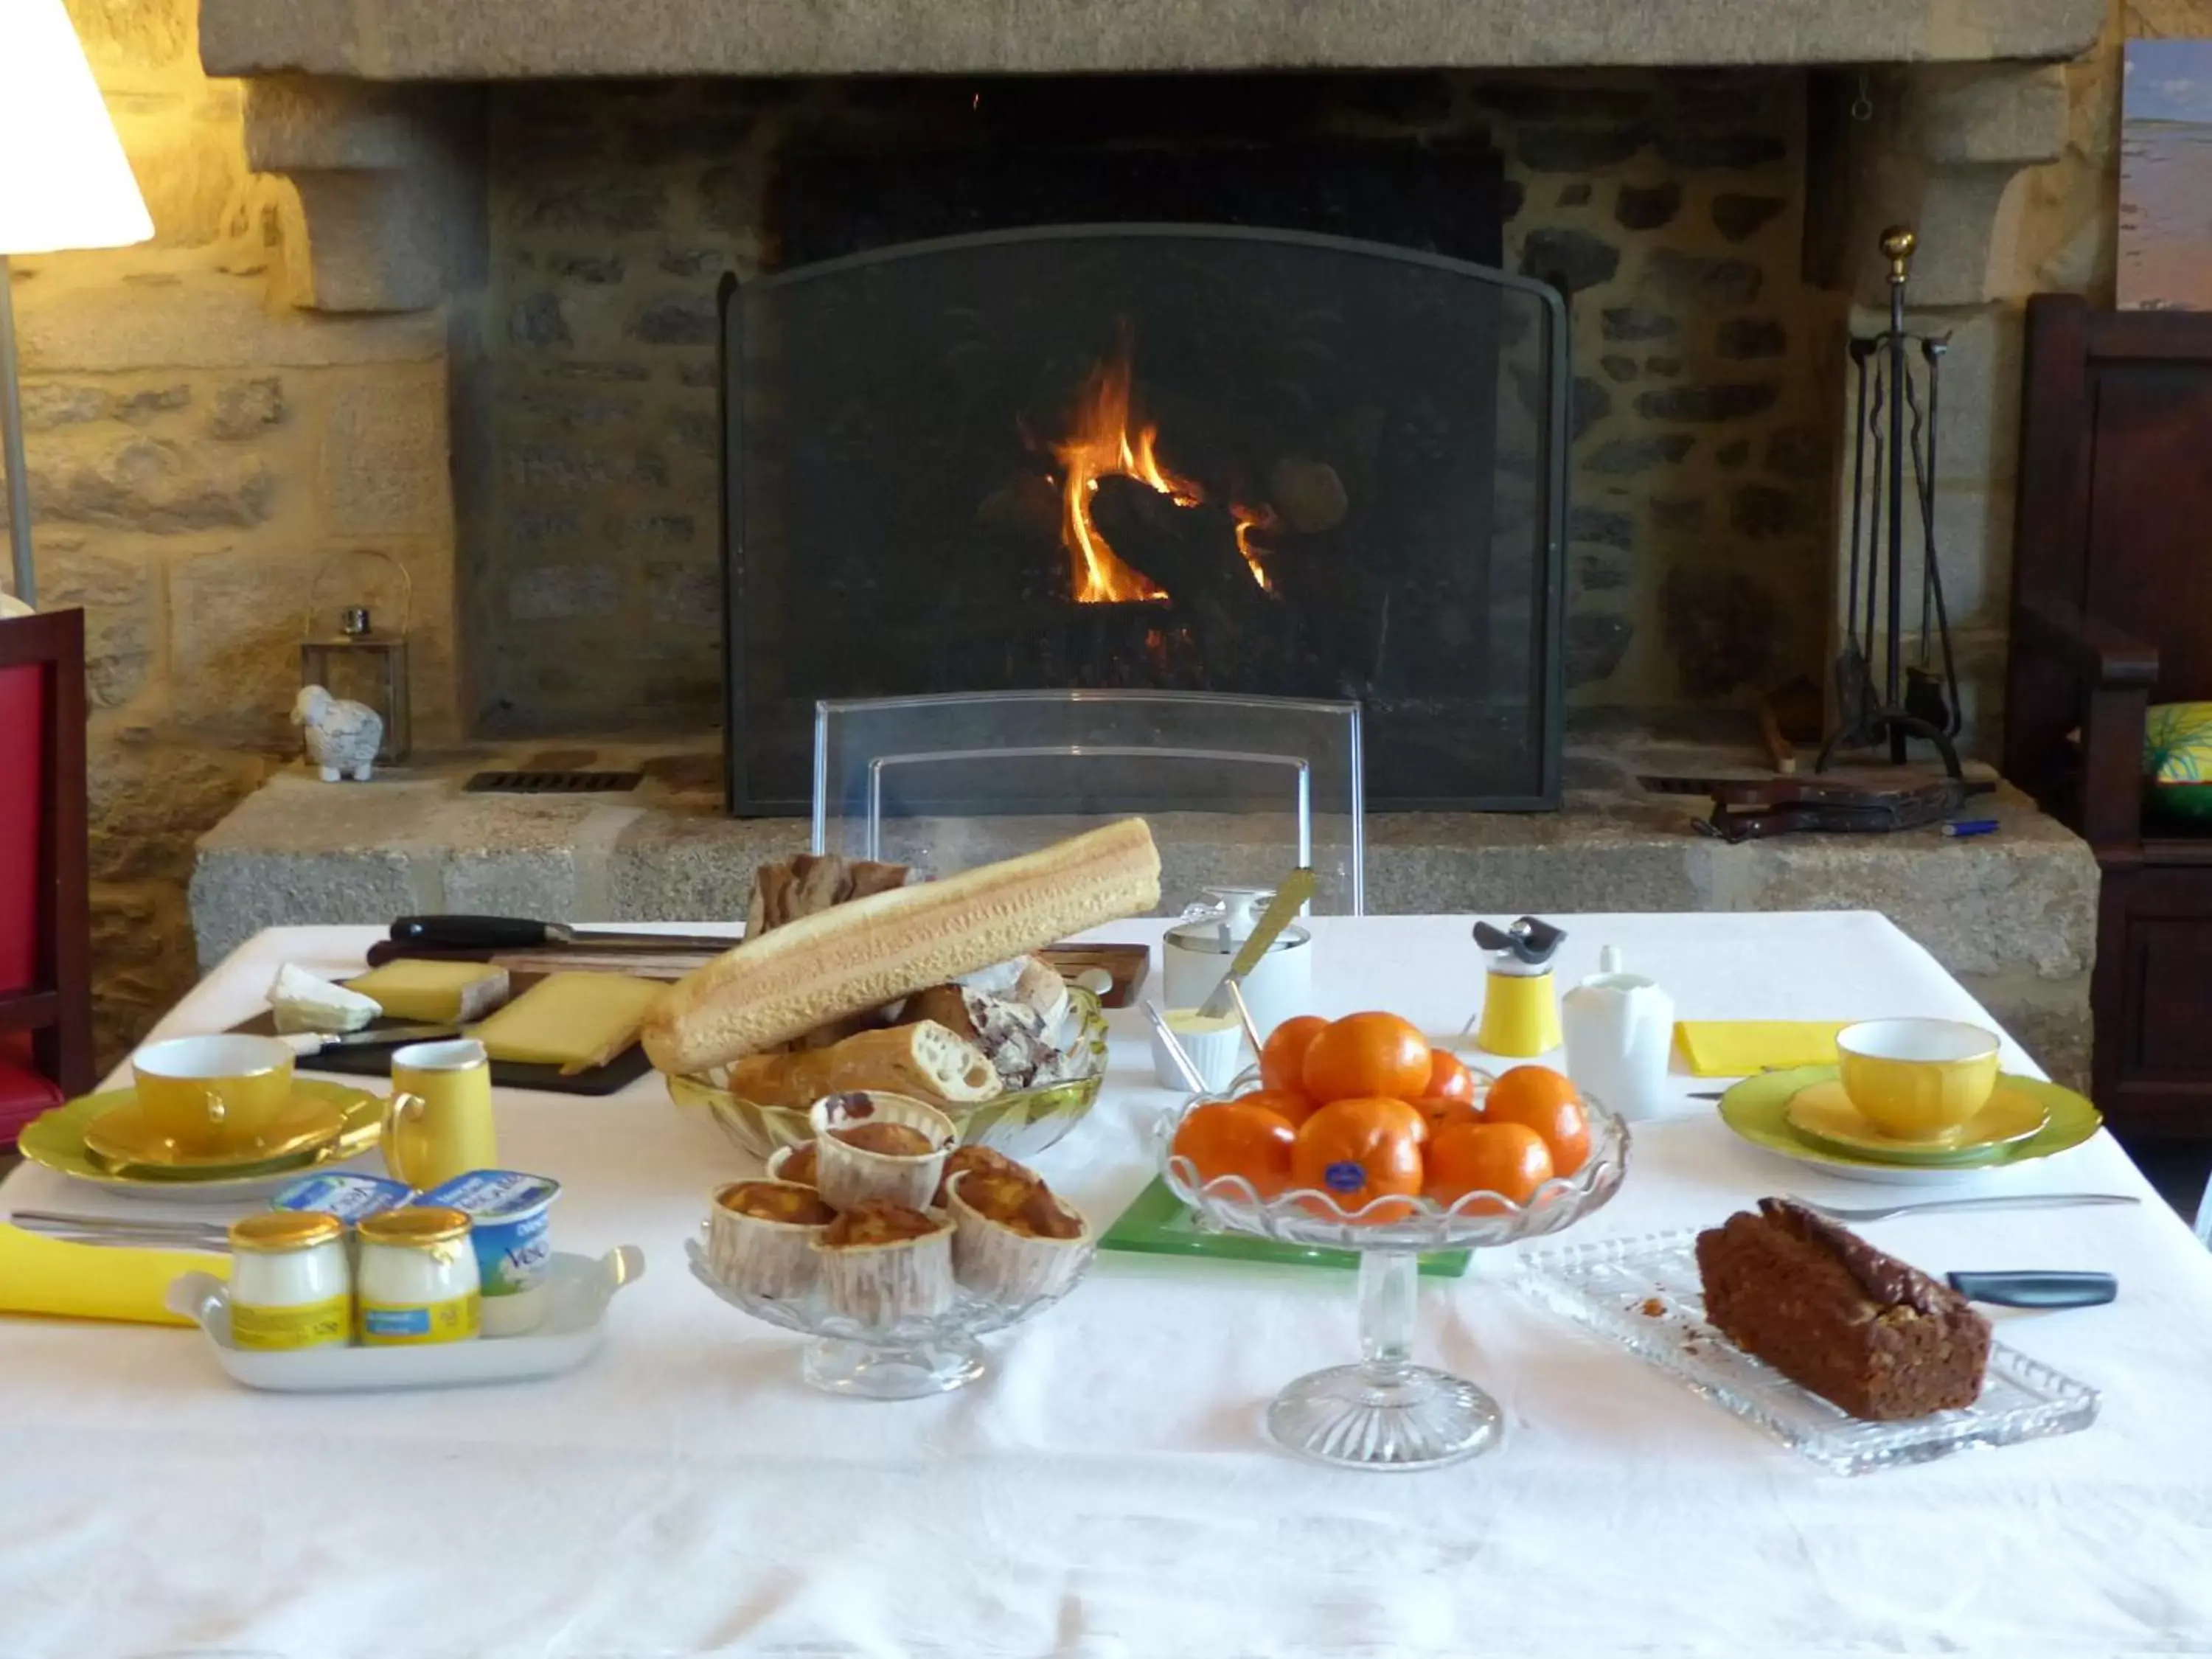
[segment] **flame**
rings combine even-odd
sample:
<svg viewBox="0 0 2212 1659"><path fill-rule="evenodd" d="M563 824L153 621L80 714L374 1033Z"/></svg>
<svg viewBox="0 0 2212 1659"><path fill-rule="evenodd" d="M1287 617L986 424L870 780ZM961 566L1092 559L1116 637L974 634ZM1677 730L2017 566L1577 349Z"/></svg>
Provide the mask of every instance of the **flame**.
<svg viewBox="0 0 2212 1659"><path fill-rule="evenodd" d="M1185 509L1200 505L1206 498L1198 483L1168 471L1158 458L1158 424L1137 420L1133 407L1132 337L1126 325L1119 331L1115 354L1094 367L1079 392L1070 434L1051 447L1062 469L1062 536L1071 556L1074 598L1084 604L1166 599L1168 592L1119 558L1091 517L1091 501L1101 477L1118 476L1137 478ZM1248 540L1250 530L1273 528L1277 522L1271 510L1232 505L1236 544L1258 586L1272 592L1261 552Z"/></svg>

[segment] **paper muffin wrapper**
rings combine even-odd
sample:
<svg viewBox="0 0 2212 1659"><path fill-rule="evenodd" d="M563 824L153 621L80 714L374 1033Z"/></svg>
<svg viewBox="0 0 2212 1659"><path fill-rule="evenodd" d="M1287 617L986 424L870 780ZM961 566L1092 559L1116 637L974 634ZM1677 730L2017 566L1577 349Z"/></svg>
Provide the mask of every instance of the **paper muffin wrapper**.
<svg viewBox="0 0 2212 1659"><path fill-rule="evenodd" d="M765 1179L783 1184L798 1185L818 1191L811 1183L785 1176L783 1172L792 1159L808 1141L795 1145L779 1147L767 1158L764 1167Z"/></svg>
<svg viewBox="0 0 2212 1659"><path fill-rule="evenodd" d="M811 1244L826 1298L833 1311L870 1327L887 1327L908 1317L933 1317L945 1312L954 1302L955 1283L951 1254L952 1228L945 1225L927 1236L874 1244L834 1246L817 1240Z"/></svg>
<svg viewBox="0 0 2212 1659"><path fill-rule="evenodd" d="M886 1091L853 1091L817 1101L809 1113L817 1144L817 1190L831 1206L842 1212L870 1200L884 1200L919 1211L932 1206L945 1160L957 1142L957 1127L948 1116L922 1101ZM832 1129L878 1121L905 1124L927 1135L937 1150L923 1156L897 1156L870 1152L835 1139ZM866 1117L848 1117L837 1108L855 1094L863 1094L873 1109Z"/></svg>
<svg viewBox="0 0 2212 1659"><path fill-rule="evenodd" d="M708 1255L724 1283L756 1295L782 1300L801 1297L816 1284L820 1262L811 1245L827 1224L809 1224L765 1218L728 1209L717 1200L710 1212Z"/></svg>
<svg viewBox="0 0 2212 1659"><path fill-rule="evenodd" d="M1074 1281L1094 1248L1096 1240L1087 1218L1054 1194L1052 1200L1082 1226L1078 1237L1063 1239L1028 1236L970 1207L961 1196L962 1181L954 1182L948 1205L955 1224L951 1257L957 1282L967 1289L1000 1304L1017 1305L1065 1291Z"/></svg>

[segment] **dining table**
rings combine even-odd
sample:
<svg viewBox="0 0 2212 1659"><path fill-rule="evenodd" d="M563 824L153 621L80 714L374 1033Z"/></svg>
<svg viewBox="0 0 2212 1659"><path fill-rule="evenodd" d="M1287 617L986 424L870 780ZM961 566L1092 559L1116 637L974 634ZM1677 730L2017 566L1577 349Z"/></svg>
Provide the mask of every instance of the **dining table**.
<svg viewBox="0 0 2212 1659"><path fill-rule="evenodd" d="M1465 1277L1420 1279L1413 1357L1476 1381L1503 1406L1504 1433L1489 1454L1436 1470L1353 1472L1296 1457L1267 1438L1266 1405L1286 1382L1358 1354L1354 1275L1338 1267L1101 1252L1073 1293L1030 1322L988 1339L988 1371L957 1392L899 1402L831 1396L802 1382L799 1336L743 1316L692 1279L684 1260L716 1188L759 1168L703 1110L676 1104L653 1073L605 1098L500 1090L495 1107L501 1164L558 1178L555 1248L589 1255L636 1245L646 1273L611 1303L604 1346L578 1369L548 1379L432 1391L288 1395L234 1383L198 1329L63 1319L0 1320L0 1655L586 1658L701 1655L1400 1659L1399 1656L2081 1656L2212 1652L2212 1258L2105 1131L2061 1155L1983 1173L1940 1194L1848 1182L1735 1138L1676 1054L1663 1110L1632 1123L1626 1180L1612 1200L1558 1237L1477 1253ZM2124 1194L2138 1205L1899 1217L1860 1229L1875 1244L1929 1271L2051 1268L2116 1274L2116 1301L2061 1311L1990 1310L2000 1342L2099 1391L2099 1414L2082 1431L1850 1476L1829 1473L1656 1366L1522 1293L1513 1258L1527 1250L1716 1225L1769 1194L1864 1206L1958 1192ZM1665 988L1683 1019L1839 1020L1913 1015L1998 1024L1928 952L1880 914L1822 913L1560 915L1559 986L1595 972L1604 945ZM1313 917L1315 1012L1392 1009L1435 1034L1461 1033L1482 1001L1486 963L1465 916ZM1154 1126L1182 1097L1155 1083L1141 1009L1112 1012L1109 1071L1095 1108L1035 1166L1103 1230L1158 1173ZM271 928L238 948L160 1022L155 1036L222 1030L257 1012L281 963L334 975L359 969L376 927ZM139 1215L141 1207L26 1164L0 1184L0 1206ZM1142 919L1085 936L1156 947L1164 923ZM2033 1056L2004 1035L2004 1068L2040 1077Z"/></svg>

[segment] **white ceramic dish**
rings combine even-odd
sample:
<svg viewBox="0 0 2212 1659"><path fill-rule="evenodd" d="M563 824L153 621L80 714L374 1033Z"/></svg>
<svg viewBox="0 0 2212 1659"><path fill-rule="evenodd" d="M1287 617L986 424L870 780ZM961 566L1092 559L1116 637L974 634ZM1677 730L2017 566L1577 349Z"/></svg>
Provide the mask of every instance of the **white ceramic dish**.
<svg viewBox="0 0 2212 1659"><path fill-rule="evenodd" d="M596 1259L559 1252L551 1256L546 1283L548 1304L543 1322L527 1335L419 1346L329 1347L288 1352L249 1352L231 1343L227 1286L210 1273L183 1274L171 1284L166 1299L171 1310L198 1322L216 1362L234 1380L246 1387L270 1391L316 1393L451 1387L544 1377L574 1368L597 1350L605 1335L605 1313L617 1291L643 1275L645 1259L638 1246L623 1245Z"/></svg>

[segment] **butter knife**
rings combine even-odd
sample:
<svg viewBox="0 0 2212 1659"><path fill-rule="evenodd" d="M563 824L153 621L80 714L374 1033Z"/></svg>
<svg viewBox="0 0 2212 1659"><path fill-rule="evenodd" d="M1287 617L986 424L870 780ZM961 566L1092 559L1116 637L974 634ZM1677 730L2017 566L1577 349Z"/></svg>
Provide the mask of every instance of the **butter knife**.
<svg viewBox="0 0 2212 1659"><path fill-rule="evenodd" d="M1265 957L1271 946L1312 896L1317 882L1312 868L1301 866L1289 874L1261 915L1250 935L1237 951L1226 975L1198 1011L1202 1017L1217 1018L1231 1009L1231 987L1238 987Z"/></svg>
<svg viewBox="0 0 2212 1659"><path fill-rule="evenodd" d="M331 1033L310 1031L279 1034L277 1040L285 1042L299 1058L308 1058L332 1048L398 1045L416 1042L459 1036L461 1028L451 1024L369 1028L349 1033Z"/></svg>

